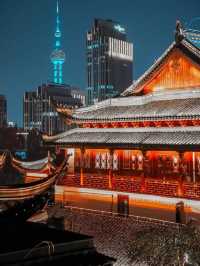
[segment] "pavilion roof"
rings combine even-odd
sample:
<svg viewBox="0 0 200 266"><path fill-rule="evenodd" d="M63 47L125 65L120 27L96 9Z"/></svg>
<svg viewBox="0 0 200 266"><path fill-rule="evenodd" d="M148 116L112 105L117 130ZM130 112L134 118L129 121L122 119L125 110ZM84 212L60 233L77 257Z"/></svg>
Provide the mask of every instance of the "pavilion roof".
<svg viewBox="0 0 200 266"><path fill-rule="evenodd" d="M47 172L47 176L55 172L55 168L53 164L51 163L52 159L48 154L48 157L47 157L40 160L28 162L21 161L13 157L11 153L9 151L5 151L0 157L0 185L10 185L21 184L25 183L25 177L30 173L36 173L41 174Z"/></svg>
<svg viewBox="0 0 200 266"><path fill-rule="evenodd" d="M26 173L24 168L22 166L18 165L14 162L10 152L7 152L5 163L0 169L0 201L15 200L21 200L29 198L33 198L35 196L43 193L49 190L49 189L55 182L62 172L65 171L68 165L68 157L64 158L60 165L56 168L54 172L49 173L42 178L38 178L30 182L24 182L24 178Z"/></svg>
<svg viewBox="0 0 200 266"><path fill-rule="evenodd" d="M123 120L130 121L153 120L176 119L200 119L200 90L195 90L187 92L187 90L181 91L181 90L176 93L171 94L153 94L146 96L134 96L125 98L111 99L109 104L106 102L102 105L91 106L91 107L79 109L72 114L71 119L72 120L85 122L83 121L125 121ZM65 113L64 108L61 112Z"/></svg>
<svg viewBox="0 0 200 266"><path fill-rule="evenodd" d="M168 145L176 146L182 148L184 145L190 147L194 145L196 149L200 149L200 128L196 127L180 127L176 128L78 128L70 130L61 135L53 136L49 142L55 145L78 146L87 145L93 147L98 147L102 146L107 147L113 146L118 147L122 147L124 146L132 148L139 148L149 146L157 146L159 149L162 146L170 146Z"/></svg>
<svg viewBox="0 0 200 266"><path fill-rule="evenodd" d="M26 162L24 161L19 160L13 157L12 158L13 163L18 166L22 169L27 170L37 170L39 172L41 171L42 173L42 169L44 169L48 164L50 168L51 167L54 168L52 164L51 163L53 159L48 155L48 156L44 158L39 160Z"/></svg>

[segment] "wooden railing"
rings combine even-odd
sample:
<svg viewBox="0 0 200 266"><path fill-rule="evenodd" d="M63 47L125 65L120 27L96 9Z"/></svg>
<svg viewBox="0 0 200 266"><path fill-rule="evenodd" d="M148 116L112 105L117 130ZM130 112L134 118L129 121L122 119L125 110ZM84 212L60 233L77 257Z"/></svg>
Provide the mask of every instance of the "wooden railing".
<svg viewBox="0 0 200 266"><path fill-rule="evenodd" d="M145 223L149 225L157 225L164 226L172 228L177 228L181 226L185 226L183 224L167 221L153 218L140 216L132 215L129 214L128 216L120 216L119 213L105 211L89 209L71 206L64 205L63 207L68 210L75 213L77 212L79 214L85 214L92 215L92 217L99 216L105 217L106 216L112 217L117 219L124 220L128 219L131 220L136 223L140 224L140 223L144 225Z"/></svg>
<svg viewBox="0 0 200 266"><path fill-rule="evenodd" d="M102 175L84 174L83 183L81 187L80 179L80 175L79 174L75 175L71 175L65 176L61 179L59 181L56 185L60 185L72 187L80 187L96 189L109 190L125 192L132 193L141 193L171 197L181 197L191 199L200 199L200 183L185 182L181 183L177 180L174 179L166 180L154 178L146 178L144 179L136 177L114 176L112 179L112 187L109 187L109 179L107 175Z"/></svg>

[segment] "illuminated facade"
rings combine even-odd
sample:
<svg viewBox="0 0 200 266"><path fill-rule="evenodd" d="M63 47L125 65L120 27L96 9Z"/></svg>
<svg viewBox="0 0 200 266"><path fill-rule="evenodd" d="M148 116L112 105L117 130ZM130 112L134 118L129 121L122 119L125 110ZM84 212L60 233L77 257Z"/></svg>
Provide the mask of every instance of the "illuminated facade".
<svg viewBox="0 0 200 266"><path fill-rule="evenodd" d="M194 45L200 48L200 32L198 28L199 28L199 24L200 18L198 17L194 17L187 25L187 29L184 30L184 34L188 40L189 39L193 44L194 42Z"/></svg>
<svg viewBox="0 0 200 266"><path fill-rule="evenodd" d="M157 197L159 201L166 200L173 202L183 199L200 200L200 61L200 49L190 42L182 33L181 29L177 25L176 39L162 55L135 83L122 93L121 97L106 100L86 108L82 108L72 112L59 106L56 110L66 117L67 123L75 124L79 127L62 134L46 139L47 143L54 146L58 149L66 149L70 156L68 173L57 185L57 200L62 200L71 205L87 208L92 208L123 213L133 213L133 202L139 197L141 201L147 198Z"/></svg>
<svg viewBox="0 0 200 266"><path fill-rule="evenodd" d="M185 33L186 37L193 43L200 48L200 31L193 29L189 29L191 30L186 30Z"/></svg>
<svg viewBox="0 0 200 266"><path fill-rule="evenodd" d="M7 124L7 103L6 99L4 95L0 95L0 128L6 126Z"/></svg>
<svg viewBox="0 0 200 266"><path fill-rule="evenodd" d="M57 2L57 6L56 13L57 11L56 22L56 30L54 36L55 34L55 50L52 52L51 57L51 61L53 64L53 79L54 83L61 84L63 83L63 65L65 61L65 54L61 48L61 36L62 36L60 28L60 24L59 9L58 0Z"/></svg>
<svg viewBox="0 0 200 266"><path fill-rule="evenodd" d="M132 74L133 54L133 44L127 41L127 38L125 30L120 24L111 20L95 19L93 26L91 30L87 32L86 50L87 64L87 99L86 104L90 105L108 98L111 98L119 94L132 83L133 78Z"/></svg>
<svg viewBox="0 0 200 266"><path fill-rule="evenodd" d="M84 94L79 88L68 85L62 84L54 84L43 84L34 91L29 91L25 92L23 100L23 118L24 130L27 131L35 128L44 133L51 135L67 130L68 127L62 117L58 115L55 106L60 105L66 106L73 109L82 106L84 101Z"/></svg>

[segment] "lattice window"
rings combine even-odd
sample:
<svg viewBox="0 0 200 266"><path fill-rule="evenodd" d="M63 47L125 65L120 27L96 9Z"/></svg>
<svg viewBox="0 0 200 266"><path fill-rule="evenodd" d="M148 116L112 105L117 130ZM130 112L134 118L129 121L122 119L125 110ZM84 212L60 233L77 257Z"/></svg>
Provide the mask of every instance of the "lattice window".
<svg viewBox="0 0 200 266"><path fill-rule="evenodd" d="M101 169L106 169L107 167L107 155L108 154L104 153L102 154L101 155Z"/></svg>
<svg viewBox="0 0 200 266"><path fill-rule="evenodd" d="M106 154L107 160L107 169L110 169L111 165L112 161L111 163L112 156L108 153Z"/></svg>
<svg viewBox="0 0 200 266"><path fill-rule="evenodd" d="M96 154L95 163L95 168L100 169L101 167L100 168L101 164L101 154L99 153Z"/></svg>
<svg viewBox="0 0 200 266"><path fill-rule="evenodd" d="M118 170L118 154L114 153L113 156L113 170Z"/></svg>

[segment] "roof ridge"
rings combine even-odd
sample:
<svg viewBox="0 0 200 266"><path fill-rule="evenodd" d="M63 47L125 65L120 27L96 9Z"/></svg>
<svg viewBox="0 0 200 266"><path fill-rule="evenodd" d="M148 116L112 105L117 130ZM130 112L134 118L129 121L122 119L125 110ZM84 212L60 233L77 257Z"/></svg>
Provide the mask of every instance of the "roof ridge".
<svg viewBox="0 0 200 266"><path fill-rule="evenodd" d="M157 128L155 127L137 128L76 128L76 131L72 130L68 130L68 133L65 137L74 133L79 133L83 132L88 133L96 133L94 132L102 133L117 132L115 133L122 132L120 133L130 132L134 132L138 133L143 132L147 133L152 132L158 133L177 132L200 132L200 127L198 126L190 126L184 127L178 126L180 127L172 127L174 128L166 127L161 127Z"/></svg>

